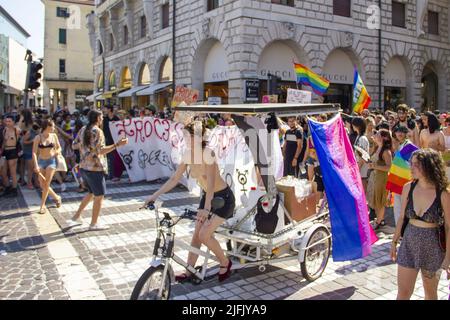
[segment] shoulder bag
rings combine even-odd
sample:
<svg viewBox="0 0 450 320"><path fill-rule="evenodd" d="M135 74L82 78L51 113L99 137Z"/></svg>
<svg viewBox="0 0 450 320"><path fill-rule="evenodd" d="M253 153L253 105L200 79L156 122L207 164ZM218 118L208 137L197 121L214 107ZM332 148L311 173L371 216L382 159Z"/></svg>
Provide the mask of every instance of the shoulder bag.
<svg viewBox="0 0 450 320"><path fill-rule="evenodd" d="M67 172L68 170L67 165L65 159L62 154L58 154L56 157L57 166L56 167L56 171L59 172ZM55 146L56 148L56 144L55 142Z"/></svg>

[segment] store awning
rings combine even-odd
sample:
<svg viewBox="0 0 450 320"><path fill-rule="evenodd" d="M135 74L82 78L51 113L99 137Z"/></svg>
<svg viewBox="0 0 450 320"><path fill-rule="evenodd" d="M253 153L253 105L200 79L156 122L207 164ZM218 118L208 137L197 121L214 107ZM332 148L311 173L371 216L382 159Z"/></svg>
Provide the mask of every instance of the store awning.
<svg viewBox="0 0 450 320"><path fill-rule="evenodd" d="M130 97L137 93L137 92L147 88L150 85L142 85L144 86L140 86L132 88L126 91L122 92L118 95L119 98L123 98Z"/></svg>
<svg viewBox="0 0 450 320"><path fill-rule="evenodd" d="M86 97L85 99L91 102L93 102L95 100L104 100L104 98L100 95L104 94L102 92L98 92L96 93L95 93L91 95Z"/></svg>
<svg viewBox="0 0 450 320"><path fill-rule="evenodd" d="M137 96L143 96L152 95L167 88L168 87L172 86L172 82L162 82L164 83L159 83L151 85L146 88L142 90L137 92Z"/></svg>
<svg viewBox="0 0 450 320"><path fill-rule="evenodd" d="M121 88L117 89L110 91L105 92L102 94L103 98L108 99L109 99L121 92L122 92L129 89L130 88Z"/></svg>

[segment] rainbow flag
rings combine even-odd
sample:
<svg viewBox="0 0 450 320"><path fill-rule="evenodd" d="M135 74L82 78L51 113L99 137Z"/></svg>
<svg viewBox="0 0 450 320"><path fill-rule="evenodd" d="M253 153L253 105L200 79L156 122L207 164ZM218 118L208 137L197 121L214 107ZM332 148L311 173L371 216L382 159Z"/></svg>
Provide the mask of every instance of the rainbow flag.
<svg viewBox="0 0 450 320"><path fill-rule="evenodd" d="M317 154L321 169L330 213L333 247L333 261L357 260L371 254L371 246L378 240L374 231L369 223L368 209L359 169L352 147L341 116L339 114L325 123L316 122L310 119L308 123Z"/></svg>
<svg viewBox="0 0 450 320"><path fill-rule="evenodd" d="M310 86L317 95L323 95L327 90L330 84L330 82L324 78L318 75L305 66L294 62L294 67L297 77L297 83L305 85Z"/></svg>
<svg viewBox="0 0 450 320"><path fill-rule="evenodd" d="M371 102L371 98L368 93L366 88L356 68L355 67L354 80L353 103L352 102L353 110L354 112L360 114L363 110L368 109Z"/></svg>
<svg viewBox="0 0 450 320"><path fill-rule="evenodd" d="M403 146L395 153L391 168L388 175L388 179L386 187L387 190L400 195L402 194L403 188L404 185L412 180L411 170L409 162L414 152L419 149L419 148L410 142L408 142Z"/></svg>

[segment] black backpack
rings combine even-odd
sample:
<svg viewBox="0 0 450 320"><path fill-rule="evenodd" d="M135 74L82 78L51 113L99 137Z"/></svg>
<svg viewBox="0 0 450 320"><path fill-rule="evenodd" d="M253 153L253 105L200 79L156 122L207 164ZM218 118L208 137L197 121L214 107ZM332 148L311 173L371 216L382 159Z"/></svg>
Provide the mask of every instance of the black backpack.
<svg viewBox="0 0 450 320"><path fill-rule="evenodd" d="M265 212L262 206L262 202L263 196L258 200L257 207L257 212L255 218L256 231L263 234L272 234L275 232L278 221L278 210L280 198L278 194L276 200L276 201L274 206L270 212Z"/></svg>

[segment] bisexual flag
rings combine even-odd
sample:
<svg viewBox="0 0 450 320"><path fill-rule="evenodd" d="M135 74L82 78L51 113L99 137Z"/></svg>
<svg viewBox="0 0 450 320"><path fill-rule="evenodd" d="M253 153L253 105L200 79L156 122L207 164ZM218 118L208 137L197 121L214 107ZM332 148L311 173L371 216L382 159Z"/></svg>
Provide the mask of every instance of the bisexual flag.
<svg viewBox="0 0 450 320"><path fill-rule="evenodd" d="M371 246L378 240L369 222L368 209L359 169L354 153L341 116L337 115L327 122L321 123L309 120L309 126L322 172L326 195L329 206L330 213L333 248L332 252L334 261L341 261L354 260L368 256L371 252Z"/></svg>

